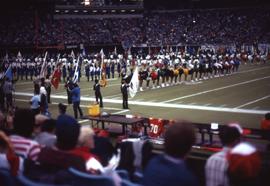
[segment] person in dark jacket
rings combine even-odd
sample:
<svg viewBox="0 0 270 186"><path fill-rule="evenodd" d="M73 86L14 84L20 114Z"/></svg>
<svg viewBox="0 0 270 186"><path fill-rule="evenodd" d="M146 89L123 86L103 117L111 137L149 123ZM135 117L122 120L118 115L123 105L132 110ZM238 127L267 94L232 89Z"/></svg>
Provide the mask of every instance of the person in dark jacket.
<svg viewBox="0 0 270 186"><path fill-rule="evenodd" d="M80 106L80 89L77 83L74 83L74 87L71 92L72 98L72 102L73 104L74 116L76 120L78 117L78 110L81 118L83 117L83 113Z"/></svg>
<svg viewBox="0 0 270 186"><path fill-rule="evenodd" d="M195 135L194 130L191 123L185 122L178 122L180 123L175 123L169 126L165 133L165 154L158 155L151 160L147 166L144 172L144 177L141 185L154 186L177 186L181 185L186 186L198 186L198 181L194 176L188 169L186 165L184 160L191 148L195 141Z"/></svg>
<svg viewBox="0 0 270 186"><path fill-rule="evenodd" d="M71 104L72 102L71 91L73 87L73 84L71 80L70 81L70 77L68 77L66 83L65 82L65 87L67 92L68 104Z"/></svg>
<svg viewBox="0 0 270 186"><path fill-rule="evenodd" d="M96 102L99 103L100 107L103 107L103 102L101 93L100 88L101 87L98 80L96 79L95 78L95 83L93 87L93 89L95 92L95 94Z"/></svg>
<svg viewBox="0 0 270 186"><path fill-rule="evenodd" d="M128 104L128 89L129 85L127 83L125 79L122 80L121 91L123 99L123 109L129 109Z"/></svg>

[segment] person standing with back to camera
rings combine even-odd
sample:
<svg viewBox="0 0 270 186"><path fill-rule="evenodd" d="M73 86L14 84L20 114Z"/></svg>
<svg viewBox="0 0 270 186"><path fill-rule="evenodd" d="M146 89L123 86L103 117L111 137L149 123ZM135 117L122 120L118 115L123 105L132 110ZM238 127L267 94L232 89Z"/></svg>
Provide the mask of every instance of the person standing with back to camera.
<svg viewBox="0 0 270 186"><path fill-rule="evenodd" d="M102 96L100 89L101 86L98 80L96 78L95 80L95 85L94 83L93 89L95 92L95 94L96 102L99 103L100 107L103 107L103 103Z"/></svg>
<svg viewBox="0 0 270 186"><path fill-rule="evenodd" d="M84 117L83 116L83 113L80 106L80 89L77 83L74 83L74 87L71 91L72 99L74 114L75 119L78 119L78 112L79 110L80 118Z"/></svg>

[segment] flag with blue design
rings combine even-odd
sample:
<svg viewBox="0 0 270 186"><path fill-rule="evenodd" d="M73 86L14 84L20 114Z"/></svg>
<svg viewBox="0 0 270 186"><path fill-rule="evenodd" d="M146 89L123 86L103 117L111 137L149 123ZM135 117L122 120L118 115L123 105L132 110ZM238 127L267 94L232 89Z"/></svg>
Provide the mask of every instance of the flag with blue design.
<svg viewBox="0 0 270 186"><path fill-rule="evenodd" d="M74 65L75 69L73 79L73 83L77 83L77 82L79 78L79 60L80 56L79 54L77 60Z"/></svg>
<svg viewBox="0 0 270 186"><path fill-rule="evenodd" d="M12 77L12 71L11 64L6 71L5 73L5 77L6 77L10 80L14 79Z"/></svg>

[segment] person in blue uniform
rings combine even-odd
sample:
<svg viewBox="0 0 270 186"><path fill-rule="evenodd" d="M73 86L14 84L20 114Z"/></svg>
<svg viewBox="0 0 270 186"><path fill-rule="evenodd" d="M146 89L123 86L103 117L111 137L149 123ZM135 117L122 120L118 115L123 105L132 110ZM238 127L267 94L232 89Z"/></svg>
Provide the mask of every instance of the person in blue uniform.
<svg viewBox="0 0 270 186"><path fill-rule="evenodd" d="M81 108L80 105L80 89L77 83L74 83L73 87L74 85L74 87L71 91L72 100L74 115L75 119L78 119L78 110L81 118L83 117L83 113Z"/></svg>

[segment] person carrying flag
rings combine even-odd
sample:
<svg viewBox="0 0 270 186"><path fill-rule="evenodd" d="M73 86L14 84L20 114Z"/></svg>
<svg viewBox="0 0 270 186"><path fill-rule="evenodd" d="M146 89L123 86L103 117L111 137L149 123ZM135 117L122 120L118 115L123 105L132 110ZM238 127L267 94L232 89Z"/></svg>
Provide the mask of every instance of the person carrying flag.
<svg viewBox="0 0 270 186"><path fill-rule="evenodd" d="M51 83L55 89L58 89L60 81L61 81L61 75L60 64L57 64L57 66L54 71L51 79Z"/></svg>

